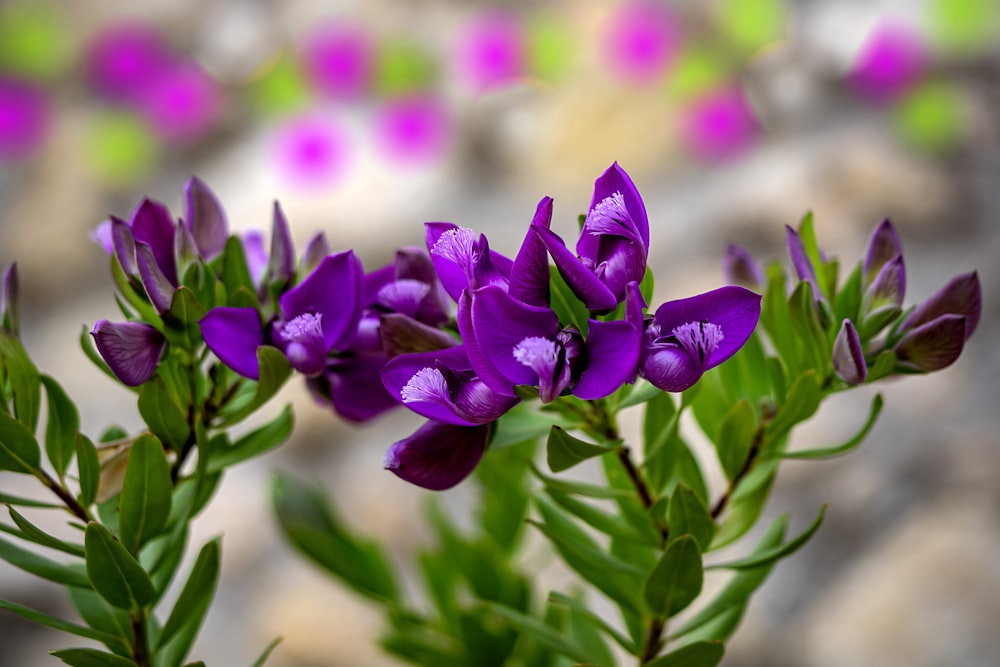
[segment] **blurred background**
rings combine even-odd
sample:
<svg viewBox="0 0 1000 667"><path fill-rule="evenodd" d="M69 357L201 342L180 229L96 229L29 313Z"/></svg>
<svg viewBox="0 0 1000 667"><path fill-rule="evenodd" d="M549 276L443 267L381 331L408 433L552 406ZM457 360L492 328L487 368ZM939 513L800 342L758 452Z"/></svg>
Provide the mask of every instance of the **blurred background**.
<svg viewBox="0 0 1000 667"><path fill-rule="evenodd" d="M82 328L116 314L106 256L88 236L110 214L126 218L144 195L159 199L180 215L185 180L196 174L217 191L234 230L269 229L272 201L280 200L298 242L323 229L336 250L355 248L369 271L389 260L398 245L423 245L423 221L449 221L487 233L493 247L512 256L542 195L555 197L555 229L570 239L590 200L593 180L615 159L629 171L644 198L651 222L650 262L657 276L655 304L721 285L720 259L727 242L740 242L764 261L783 257L784 229L812 209L822 246L849 267L862 256L871 228L891 216L906 247L909 304L928 297L954 275L978 268L986 297L981 327L956 365L936 375L883 384L887 409L862 449L841 461L786 464L766 514L792 513L794 531L830 502L825 524L806 549L779 565L755 600L723 663L726 667L993 666L1000 660L1000 465L996 351L1000 242L1000 9L995 0L678 0L538 2L178 0L133 2L4 0L0 13L0 263L19 262L23 337L41 370L57 376L80 406L84 430L95 435L113 422L139 427L133 397L88 365L76 342ZM231 471L193 540L224 534L221 590L192 656L213 665L249 665L274 636L284 637L269 666L393 665L373 647L380 620L374 611L292 554L280 538L266 501L271 470L288 470L324 484L352 523L385 541L401 560L428 540L416 513L424 493L380 470L385 447L412 431L418 420L399 411L373 425L351 426L313 404L297 382L280 397L296 403L297 429L287 447ZM74 642L5 613L0 619L0 665L55 665L45 652ZM834 444L859 427L874 389L830 401L794 442L811 446ZM64 594L0 563L0 597L64 616L73 614ZM5 473L0 488L9 493L34 494L28 480ZM470 499L462 487L447 494L458 507ZM552 586L564 586L569 577L554 572Z"/></svg>

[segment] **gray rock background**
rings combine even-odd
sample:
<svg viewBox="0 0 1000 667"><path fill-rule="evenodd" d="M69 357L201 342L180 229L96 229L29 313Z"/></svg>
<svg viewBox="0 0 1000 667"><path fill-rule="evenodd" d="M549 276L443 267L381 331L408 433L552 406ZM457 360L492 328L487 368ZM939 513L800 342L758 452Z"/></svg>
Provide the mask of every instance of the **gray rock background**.
<svg viewBox="0 0 1000 667"><path fill-rule="evenodd" d="M299 193L274 180L260 162L264 128L242 115L204 144L167 157L148 181L125 190L103 188L85 170L80 129L92 108L68 84L53 140L31 163L0 168L0 261L20 263L24 340L42 370L58 377L81 408L84 431L96 433L113 420L133 428L139 423L131 396L88 365L75 342L82 326L116 313L104 256L85 236L107 214L126 215L143 194L160 199L179 212L183 182L194 172L216 189L235 229L269 226L271 200L280 199L299 242L322 228L336 248L355 247L368 267L387 260L396 245L422 243L422 221L448 220L483 231L501 252L514 253L540 196L556 197L556 227L567 234L589 201L593 179L614 159L629 170L645 199L651 222L651 263L657 275L657 303L720 285L719 258L727 241L738 241L768 259L783 254L783 229L811 208L823 246L849 265L862 255L870 228L887 215L897 224L906 252L909 303L924 299L955 274L978 269L985 297L982 323L957 364L935 375L890 382L831 401L794 438L803 447L836 442L859 425L876 388L887 397L883 417L859 451L832 462L786 464L765 516L791 512L793 530L807 524L822 503L830 503L825 525L802 551L780 564L754 600L723 664L727 667L989 667L1000 663L1000 414L997 410L1000 225L1000 53L996 45L973 58L935 63L936 72L961 89L966 110L964 138L949 151L928 154L898 140L883 110L861 104L838 84L843 52L874 13L892 8L918 12L918 3L794 2L790 38L751 63L743 75L767 124L767 135L753 150L733 161L707 166L682 157L659 126L671 109L658 94L622 88L597 72L585 72L552 88L529 84L459 104L459 140L448 159L424 170L402 169L369 154L362 155L344 184L327 192ZM423 494L380 470L385 446L411 431L418 421L400 412L366 427L349 426L312 404L299 385L289 387L268 409L295 401L297 426L293 440L278 451L230 471L212 506L195 526L194 544L222 533L224 561L220 592L192 655L212 665L248 665L274 636L285 637L268 664L278 667L395 664L372 647L379 628L378 613L295 556L280 539L266 500L271 470L291 470L323 483L354 524L385 540L399 560L428 539L415 511ZM290 40L322 11L307 3L139 2L128 11L159 21L193 49L206 49L214 34L243 20L254 34ZM371 3L335 3L329 8L393 30L403 26L432 43L463 15L459 4L428 0L414 5L383 0ZM76 642L5 615L0 616L0 666L56 665L46 651ZM0 563L0 597L64 615L72 613L60 589L38 584ZM83 36L122 11L112 4L87 1L68 7ZM577 25L594 25L607 3L559 3ZM31 481L3 472L0 488L9 493L34 494ZM461 488L446 494L456 506L468 500ZM217 57L239 63L239 45Z"/></svg>

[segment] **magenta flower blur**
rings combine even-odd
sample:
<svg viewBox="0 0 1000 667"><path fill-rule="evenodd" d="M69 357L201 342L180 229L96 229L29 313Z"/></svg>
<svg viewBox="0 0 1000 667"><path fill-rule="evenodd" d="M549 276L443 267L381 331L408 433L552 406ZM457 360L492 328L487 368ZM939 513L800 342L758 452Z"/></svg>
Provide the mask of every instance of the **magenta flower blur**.
<svg viewBox="0 0 1000 667"><path fill-rule="evenodd" d="M320 92L333 98L354 99L364 94L370 88L376 55L371 37L359 28L344 24L332 24L320 28L307 36L302 54L305 71L312 85Z"/></svg>
<svg viewBox="0 0 1000 667"><path fill-rule="evenodd" d="M129 386L138 386L149 380L155 373L160 359L166 346L166 340L162 333L150 325L140 322L113 323L106 320L99 320L91 332L98 351L114 375L123 383Z"/></svg>
<svg viewBox="0 0 1000 667"><path fill-rule="evenodd" d="M406 165L430 163L442 157L449 147L452 129L448 107L440 99L425 95L398 98L388 101L378 113L375 122L376 141L382 152L393 160Z"/></svg>
<svg viewBox="0 0 1000 667"><path fill-rule="evenodd" d="M606 25L604 39L604 51L609 65L616 74L630 82L644 84L653 83L664 74L676 51L679 35L676 19L665 5L641 0L616 7Z"/></svg>
<svg viewBox="0 0 1000 667"><path fill-rule="evenodd" d="M519 20L515 15L488 10L472 18L463 28L459 38L456 55L456 65L462 77L474 91L483 91L510 82L525 74L526 52L525 37Z"/></svg>
<svg viewBox="0 0 1000 667"><path fill-rule="evenodd" d="M336 181L343 174L350 157L351 145L348 131L327 114L299 116L286 119L276 129L271 140L271 149L275 165L280 176L291 184L306 188L328 186Z"/></svg>
<svg viewBox="0 0 1000 667"><path fill-rule="evenodd" d="M149 83L143 92L139 104L142 113L156 133L164 140L185 142L199 138L212 129L219 120L223 111L224 97L219 85L200 65L192 61L176 64Z"/></svg>
<svg viewBox="0 0 1000 667"><path fill-rule="evenodd" d="M874 27L866 40L848 77L850 84L858 94L874 103L886 103L898 99L913 87L925 73L928 59L927 48L919 34L901 22L881 21Z"/></svg>
<svg viewBox="0 0 1000 667"><path fill-rule="evenodd" d="M308 376L317 376L325 370L328 356L332 350L345 348L355 333L360 315L362 271L360 263L351 251L328 256L303 282L281 296L279 315L265 327L257 310L253 308L218 307L211 310L200 320L202 335L207 346L220 360L239 374L254 380L258 379L257 348L267 344L275 346L285 354L293 368Z"/></svg>
<svg viewBox="0 0 1000 667"><path fill-rule="evenodd" d="M620 320L608 322L589 320L587 338L574 328L561 326L555 313L551 309L521 303L497 286L488 286L471 293L464 293L459 305L458 325L473 369L486 386L503 396L516 396L515 387L522 385L537 387L542 402L550 402L566 391L586 401L609 395L634 376L639 354L639 332L632 323Z"/></svg>
<svg viewBox="0 0 1000 667"><path fill-rule="evenodd" d="M137 102L150 83L160 78L170 67L173 57L163 36L151 26L133 23L123 23L107 27L93 37L86 50L84 64L88 81L101 94L115 101Z"/></svg>
<svg viewBox="0 0 1000 667"><path fill-rule="evenodd" d="M694 101L686 111L682 126L682 140L688 151L698 158L708 162L714 162L731 158L743 152L754 142L760 130L758 120L741 90L727 88L713 91Z"/></svg>
<svg viewBox="0 0 1000 667"><path fill-rule="evenodd" d="M668 392L681 392L693 386L705 372L732 357L750 338L759 320L761 296L739 286L727 286L699 295L662 304L648 323L644 332L640 365L640 374L656 387Z"/></svg>
<svg viewBox="0 0 1000 667"><path fill-rule="evenodd" d="M576 254L569 250L562 239L546 226L533 224L532 229L539 237L551 256L561 275L589 310L599 312L614 309L625 297L626 285L631 282L640 282L645 274L649 243L649 224L644 204L631 178L616 162L596 180L593 198L576 246Z"/></svg>
<svg viewBox="0 0 1000 667"><path fill-rule="evenodd" d="M394 443L385 454L383 466L405 481L430 490L445 490L458 484L472 472L484 454L489 440L492 425L460 426L429 420L409 437Z"/></svg>
<svg viewBox="0 0 1000 667"><path fill-rule="evenodd" d="M49 102L43 90L29 83L0 76L0 160L14 160L26 158L40 148L47 136L50 123L50 113Z"/></svg>

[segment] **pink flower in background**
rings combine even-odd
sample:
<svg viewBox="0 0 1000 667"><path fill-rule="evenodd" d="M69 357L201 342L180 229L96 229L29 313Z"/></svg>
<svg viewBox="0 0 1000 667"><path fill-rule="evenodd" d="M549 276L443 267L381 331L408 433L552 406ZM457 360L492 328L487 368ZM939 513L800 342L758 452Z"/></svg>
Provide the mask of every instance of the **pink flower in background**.
<svg viewBox="0 0 1000 667"><path fill-rule="evenodd" d="M341 174L349 156L350 144L347 132L336 122L327 116L311 115L286 119L278 129L273 139L272 149L276 165L282 177L294 184L305 187L316 187L328 185L336 180Z"/></svg>
<svg viewBox="0 0 1000 667"><path fill-rule="evenodd" d="M169 70L173 57L162 35L152 27L139 24L123 24L110 26L95 36L88 46L84 58L84 66L89 83L100 93L114 100L137 101L142 93Z"/></svg>
<svg viewBox="0 0 1000 667"><path fill-rule="evenodd" d="M735 156L750 146L760 132L760 126L743 92L736 88L725 88L713 91L694 101L688 109L682 123L682 140L687 149L696 156L707 161L717 161Z"/></svg>
<svg viewBox="0 0 1000 667"><path fill-rule="evenodd" d="M27 157L42 145L47 135L50 122L50 113L49 102L42 90L27 82L0 77L0 160L13 160Z"/></svg>
<svg viewBox="0 0 1000 667"><path fill-rule="evenodd" d="M465 25L459 37L456 66L465 82L476 91L483 91L496 86L508 83L526 73L526 40L521 22L513 15L495 12L485 12L476 16Z"/></svg>
<svg viewBox="0 0 1000 667"><path fill-rule="evenodd" d="M629 2L619 7L608 21L603 44L604 54L611 69L618 75L634 83L651 83L665 73L676 51L679 40L679 32L674 16L666 6L646 1Z"/></svg>
<svg viewBox="0 0 1000 667"><path fill-rule="evenodd" d="M376 140L382 151L392 159L409 164L431 162L441 157L449 147L451 138L451 121L447 105L439 99L428 96L416 96L399 98L388 102L378 115L375 122Z"/></svg>
<svg viewBox="0 0 1000 667"><path fill-rule="evenodd" d="M174 66L150 84L143 94L140 104L142 113L157 134L168 141L183 141L196 139L212 128L219 119L223 110L224 95L216 81L195 62L185 62Z"/></svg>
<svg viewBox="0 0 1000 667"><path fill-rule="evenodd" d="M356 27L345 25L328 25L312 33L307 39L302 56L306 72L313 85L322 93L337 98L356 98L366 92L371 82L375 56L375 48L369 35Z"/></svg>
<svg viewBox="0 0 1000 667"><path fill-rule="evenodd" d="M904 24L882 21L877 24L867 38L848 77L849 82L858 94L875 103L887 103L899 98L921 79L927 68L928 53L920 36Z"/></svg>

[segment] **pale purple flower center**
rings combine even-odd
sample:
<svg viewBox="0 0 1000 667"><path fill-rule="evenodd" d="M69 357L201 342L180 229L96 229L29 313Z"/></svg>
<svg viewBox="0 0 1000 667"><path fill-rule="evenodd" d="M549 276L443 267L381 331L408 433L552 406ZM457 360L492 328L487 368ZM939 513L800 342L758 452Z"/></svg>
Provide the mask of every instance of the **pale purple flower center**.
<svg viewBox="0 0 1000 667"><path fill-rule="evenodd" d="M584 228L590 235L607 235L631 237L635 237L635 225L626 209L623 195L619 190L615 193L599 202L589 213L584 224Z"/></svg>
<svg viewBox="0 0 1000 667"><path fill-rule="evenodd" d="M436 255L449 260L463 267L473 267L479 259L479 253L476 247L476 236L473 230L466 228L455 228L446 231L439 237L430 251L432 255Z"/></svg>
<svg viewBox="0 0 1000 667"><path fill-rule="evenodd" d="M513 354L517 361L533 370L541 377L551 375L558 360L558 351L557 344L552 340L542 337L527 337L514 347Z"/></svg>
<svg viewBox="0 0 1000 667"><path fill-rule="evenodd" d="M400 395L403 403L407 403L423 401L436 402L441 401L450 403L450 392L446 379L439 369L425 367L414 374L402 389Z"/></svg>
<svg viewBox="0 0 1000 667"><path fill-rule="evenodd" d="M421 281L410 279L401 279L392 282L381 288L378 293L378 300L380 304L392 310L411 316L415 315L421 303L431 290L431 286Z"/></svg>
<svg viewBox="0 0 1000 667"><path fill-rule="evenodd" d="M307 344L312 343L318 339L322 341L323 337L321 322L322 314L305 313L295 317L281 325L278 332L282 340L291 343L302 343Z"/></svg>
<svg viewBox="0 0 1000 667"><path fill-rule="evenodd" d="M724 338L722 328L713 323L702 320L697 322L688 322L673 329L673 335L681 346L694 358L698 360L700 365L704 365L707 360Z"/></svg>

